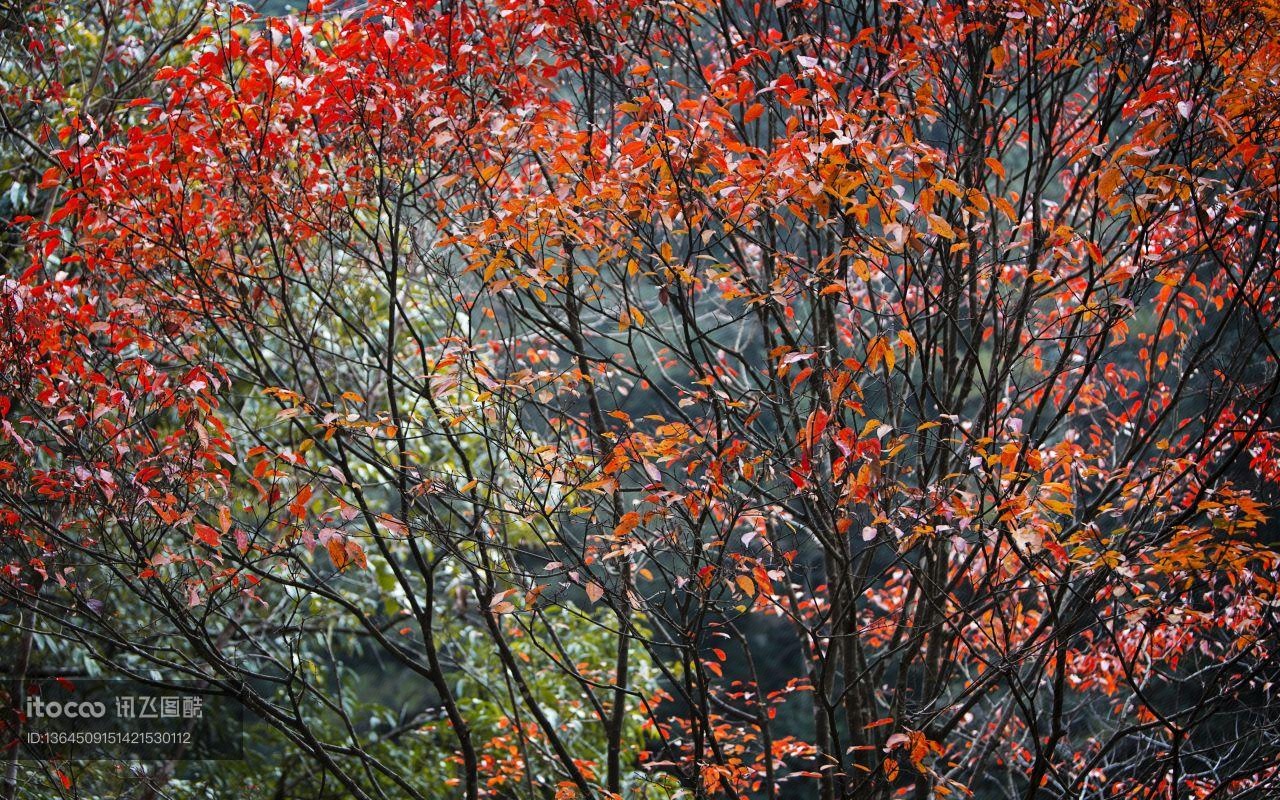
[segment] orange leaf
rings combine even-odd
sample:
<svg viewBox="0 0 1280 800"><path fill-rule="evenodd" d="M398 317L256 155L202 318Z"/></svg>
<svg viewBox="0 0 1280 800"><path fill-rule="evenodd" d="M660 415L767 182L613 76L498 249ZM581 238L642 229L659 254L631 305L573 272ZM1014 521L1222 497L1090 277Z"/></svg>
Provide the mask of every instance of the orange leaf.
<svg viewBox="0 0 1280 800"><path fill-rule="evenodd" d="M1112 196L1123 181L1123 176L1118 169L1111 168L1106 170L1101 173L1098 179L1097 188L1098 195L1104 198L1108 198Z"/></svg>
<svg viewBox="0 0 1280 800"><path fill-rule="evenodd" d="M622 516L618 525L614 531L614 535L619 538L624 537L634 530L640 524L641 518L638 512L633 511L627 513Z"/></svg>
<svg viewBox="0 0 1280 800"><path fill-rule="evenodd" d="M908 350L914 354L917 352L917 344L912 333L906 330L903 330L898 333L898 341Z"/></svg>
<svg viewBox="0 0 1280 800"><path fill-rule="evenodd" d="M328 541L326 548L334 565L338 570L342 570L349 562L350 559L342 541L336 536Z"/></svg>
<svg viewBox="0 0 1280 800"><path fill-rule="evenodd" d="M886 756L883 763L883 767L888 781L892 782L897 779L899 772L899 768L895 759Z"/></svg>
<svg viewBox="0 0 1280 800"><path fill-rule="evenodd" d="M883 336L878 336L873 338L869 344L867 354L867 368L874 371L883 359L887 371L892 371L895 364L895 358L892 348Z"/></svg>
<svg viewBox="0 0 1280 800"><path fill-rule="evenodd" d="M348 559L348 563L353 564L358 568L363 569L367 567L367 557L361 546L355 540L347 540L344 548Z"/></svg>
<svg viewBox="0 0 1280 800"><path fill-rule="evenodd" d="M945 219L937 215L929 214L927 220L930 230L936 234L949 240L953 240L957 237L954 230Z"/></svg>

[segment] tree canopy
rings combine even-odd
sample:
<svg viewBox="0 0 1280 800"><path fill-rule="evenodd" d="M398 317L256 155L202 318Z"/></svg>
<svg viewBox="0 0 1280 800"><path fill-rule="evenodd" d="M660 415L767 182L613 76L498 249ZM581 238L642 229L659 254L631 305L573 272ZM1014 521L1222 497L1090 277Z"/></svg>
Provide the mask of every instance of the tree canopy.
<svg viewBox="0 0 1280 800"><path fill-rule="evenodd" d="M1280 6L1236 0L776 0L373 0L258 15L244 6L125 0L91 9L33 0L22 33L1 36L7 241L0 285L0 666L9 678L73 672L194 683L247 709L242 764L21 762L11 746L4 796L387 798L821 798L1215 798L1261 796L1280 789L1280 541L1269 519L1278 496L1280 423Z"/></svg>

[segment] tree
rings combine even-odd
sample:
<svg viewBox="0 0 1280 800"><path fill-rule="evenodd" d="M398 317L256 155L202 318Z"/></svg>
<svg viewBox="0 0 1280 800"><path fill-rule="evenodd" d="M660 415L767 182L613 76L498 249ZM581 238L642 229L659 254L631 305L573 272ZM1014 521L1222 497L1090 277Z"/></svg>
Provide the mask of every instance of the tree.
<svg viewBox="0 0 1280 800"><path fill-rule="evenodd" d="M238 699L324 777L295 790L348 796L581 797L1218 797L1276 787L1277 561L1264 521L1275 491L1277 356L1276 9L1228 2L1120 3L490 3L453 0L257 19L235 6L214 14L135 106L136 121L97 139L66 131L48 180L64 189L56 212L25 222L30 261L5 284L3 509L11 553L4 598L52 625L104 669L195 678ZM392 665L417 705L385 725L372 720L358 679L372 658ZM453 765L443 784L414 768L421 758ZM102 597L126 598L133 615L112 614Z"/></svg>
<svg viewBox="0 0 1280 800"><path fill-rule="evenodd" d="M45 180L57 166L58 131L74 131L87 138L114 132L128 119L128 101L147 88L156 69L172 57L176 48L193 31L202 9L180 0L176 2L118 3L100 4L79 8L43 2L14 2L0 8L5 23L0 30L0 85L4 102L0 112L0 211L0 255L6 278L21 272L22 226L15 219L23 214L48 219L61 203L56 180ZM6 665L7 676L21 680L27 673L38 623L31 614L22 614L2 632L4 649L16 657ZM3 797L13 797L17 791L18 763L6 757ZM80 662L75 653L60 653L55 657L65 665ZM1 405L7 413L20 414L7 397ZM3 544L7 559L15 542L10 539ZM56 515L57 509L45 508L44 515ZM14 556L25 562L23 547Z"/></svg>
<svg viewBox="0 0 1280 800"><path fill-rule="evenodd" d="M37 0L16 0L0 8L5 23L0 35L0 77L5 106L0 111L1 174L5 193L0 205L4 215L6 249L14 245L14 215L46 216L57 207L58 194L47 191L57 184L42 185L41 174L57 164L52 152L57 146L56 132L69 124L78 134L91 137L114 132L129 102L148 87L155 71L193 31L200 18L200 6L183 0L87 4L83 8Z"/></svg>

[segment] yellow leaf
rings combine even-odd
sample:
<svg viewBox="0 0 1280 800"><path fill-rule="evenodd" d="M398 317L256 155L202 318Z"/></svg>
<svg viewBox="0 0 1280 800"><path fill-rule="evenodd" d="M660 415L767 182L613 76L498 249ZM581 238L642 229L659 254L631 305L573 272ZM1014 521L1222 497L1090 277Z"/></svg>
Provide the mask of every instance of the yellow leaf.
<svg viewBox="0 0 1280 800"><path fill-rule="evenodd" d="M1042 499L1041 503L1052 512L1060 514L1067 514L1072 513L1074 506L1070 503L1059 500L1046 499Z"/></svg>

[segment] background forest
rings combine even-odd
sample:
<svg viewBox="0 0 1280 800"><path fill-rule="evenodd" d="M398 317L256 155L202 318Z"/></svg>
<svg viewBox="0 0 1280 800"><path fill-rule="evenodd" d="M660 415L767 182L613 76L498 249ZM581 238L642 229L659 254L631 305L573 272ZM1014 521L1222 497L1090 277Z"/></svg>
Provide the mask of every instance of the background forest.
<svg viewBox="0 0 1280 800"><path fill-rule="evenodd" d="M196 687L244 707L243 760L92 761L19 759L22 715L7 722L0 797L584 800L1275 797L1280 788L1280 557L1275 524L1280 440L1280 7L1269 0L397 0L262 7L181 0L3 0L0 16L0 672L19 689L52 676L103 676Z"/></svg>

